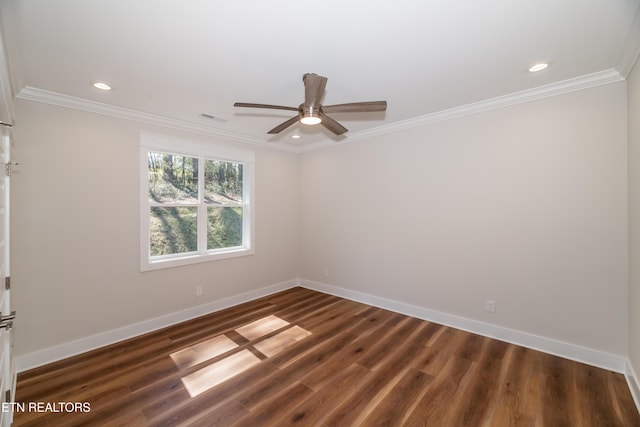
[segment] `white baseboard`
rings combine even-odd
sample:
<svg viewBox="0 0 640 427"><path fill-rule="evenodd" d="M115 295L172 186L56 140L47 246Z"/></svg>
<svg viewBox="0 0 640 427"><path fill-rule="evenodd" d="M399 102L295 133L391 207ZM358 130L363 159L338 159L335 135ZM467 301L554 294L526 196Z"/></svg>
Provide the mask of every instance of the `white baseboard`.
<svg viewBox="0 0 640 427"><path fill-rule="evenodd" d="M629 360L627 358L625 365L625 377L636 406L640 413L640 383L638 382L639 378L636 374L634 369Z"/></svg>
<svg viewBox="0 0 640 427"><path fill-rule="evenodd" d="M605 369L619 373L626 373L625 357L524 332L425 308L397 301L305 279L299 279L300 286L378 307L481 335L529 348Z"/></svg>
<svg viewBox="0 0 640 427"><path fill-rule="evenodd" d="M47 348L15 358L16 371L21 372L75 355L137 336L191 319L294 287L299 286L367 304L500 340L624 374L627 378L637 404L640 396L637 379L625 357L491 324L364 293L305 279L293 279L287 281L187 309L109 331Z"/></svg>
<svg viewBox="0 0 640 427"><path fill-rule="evenodd" d="M15 357L14 361L17 372L21 372L69 357L163 328L236 305L263 297L298 285L298 281L294 279L218 300L177 312L172 313L102 333L61 344L24 355Z"/></svg>

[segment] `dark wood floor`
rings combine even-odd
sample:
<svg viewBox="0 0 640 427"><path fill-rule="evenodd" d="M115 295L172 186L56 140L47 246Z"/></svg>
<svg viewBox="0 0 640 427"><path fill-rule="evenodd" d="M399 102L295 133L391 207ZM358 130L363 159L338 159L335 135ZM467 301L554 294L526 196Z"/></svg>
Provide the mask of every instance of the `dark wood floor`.
<svg viewBox="0 0 640 427"><path fill-rule="evenodd" d="M622 375L469 333L302 288L296 288L23 373L18 376L17 401L24 403L26 411L15 415L15 426L284 426L380 426L385 425L436 426L640 426L640 417ZM28 402L89 402L90 412L29 412Z"/></svg>

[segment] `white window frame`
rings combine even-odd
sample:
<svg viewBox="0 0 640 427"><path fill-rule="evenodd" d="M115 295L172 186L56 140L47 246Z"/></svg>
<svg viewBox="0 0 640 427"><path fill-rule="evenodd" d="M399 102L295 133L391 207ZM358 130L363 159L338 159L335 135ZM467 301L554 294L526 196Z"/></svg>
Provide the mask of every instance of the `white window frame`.
<svg viewBox="0 0 640 427"><path fill-rule="evenodd" d="M145 133L141 133L140 142L140 271L147 271L186 265L254 254L254 208L253 210L255 153L250 151L241 150L219 145ZM206 246L206 206L199 200L198 207L198 250L193 252L158 256L150 256L150 209L153 205L149 202L148 157L148 152L159 152L177 155L194 157L202 159L225 161L243 164L243 232L243 242L241 246L208 250ZM205 181L202 175L199 180L199 185ZM198 172L203 174L205 168L201 167ZM203 194L199 191L201 199Z"/></svg>

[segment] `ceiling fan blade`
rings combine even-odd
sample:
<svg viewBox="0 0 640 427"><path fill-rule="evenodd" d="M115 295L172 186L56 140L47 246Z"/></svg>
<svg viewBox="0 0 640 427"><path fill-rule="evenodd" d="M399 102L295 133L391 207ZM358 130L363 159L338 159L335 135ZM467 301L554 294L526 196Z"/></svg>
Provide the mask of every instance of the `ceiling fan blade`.
<svg viewBox="0 0 640 427"><path fill-rule="evenodd" d="M285 129L289 127L299 121L299 116L295 116L277 126L269 131L268 134L275 134L279 133Z"/></svg>
<svg viewBox="0 0 640 427"><path fill-rule="evenodd" d="M333 105L327 106L322 106L322 110L326 113L368 112L386 111L387 105L387 101L372 101L368 102L359 102L340 104Z"/></svg>
<svg viewBox="0 0 640 427"><path fill-rule="evenodd" d="M243 107L256 108L275 109L295 111L299 111L299 108L295 107L291 107L275 105L265 104L248 103L236 102L235 104L234 102L234 107Z"/></svg>
<svg viewBox="0 0 640 427"><path fill-rule="evenodd" d="M327 77L320 76L314 73L306 73L303 77L305 88L305 106L310 107L319 107L325 88L327 81Z"/></svg>
<svg viewBox="0 0 640 427"><path fill-rule="evenodd" d="M321 114L322 121L321 124L330 131L337 135L342 135L349 130L343 126L335 120L325 114Z"/></svg>

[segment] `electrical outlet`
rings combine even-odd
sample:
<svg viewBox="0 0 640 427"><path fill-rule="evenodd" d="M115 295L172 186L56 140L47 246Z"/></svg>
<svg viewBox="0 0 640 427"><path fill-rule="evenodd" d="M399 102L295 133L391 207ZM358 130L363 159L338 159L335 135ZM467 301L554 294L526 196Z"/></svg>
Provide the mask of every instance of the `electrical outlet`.
<svg viewBox="0 0 640 427"><path fill-rule="evenodd" d="M323 271L323 275L324 277L328 277L329 275L329 270L326 268L324 268Z"/></svg>
<svg viewBox="0 0 640 427"><path fill-rule="evenodd" d="M204 293L203 292L202 286L197 286L196 289L196 296L200 296Z"/></svg>
<svg viewBox="0 0 640 427"><path fill-rule="evenodd" d="M490 312L491 313L495 313L495 301L487 299L486 302L486 311Z"/></svg>

